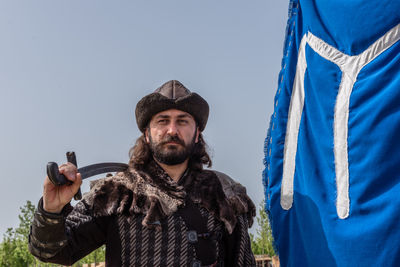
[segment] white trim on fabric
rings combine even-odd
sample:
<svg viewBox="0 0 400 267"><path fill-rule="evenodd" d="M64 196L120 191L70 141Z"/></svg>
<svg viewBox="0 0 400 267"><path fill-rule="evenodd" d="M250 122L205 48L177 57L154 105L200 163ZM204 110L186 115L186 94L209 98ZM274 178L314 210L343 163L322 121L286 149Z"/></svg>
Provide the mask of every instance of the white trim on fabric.
<svg viewBox="0 0 400 267"><path fill-rule="evenodd" d="M283 174L281 189L281 205L283 209L287 210L292 207L293 199L293 186L295 167L295 161L297 149L298 135L300 124L304 103L304 78L307 65L305 54L305 46L307 41L307 37L303 37L300 46L292 94L290 103L287 126L284 149Z"/></svg>
<svg viewBox="0 0 400 267"><path fill-rule="evenodd" d="M299 129L304 103L304 79L307 66L305 54L306 43L317 53L322 57L335 64L342 70L342 77L338 92L334 113L334 149L337 195L336 206L338 217L344 219L348 217L350 208L349 189L348 146L347 140L348 136L348 125L350 97L358 75L362 68L372 61L383 52L400 40L400 24L398 24L360 54L356 56L352 56L346 55L309 32L303 36L299 49L297 66L290 104L288 118L285 141L283 165L283 172L281 192L281 205L283 209L287 210L291 208L293 203L293 186Z"/></svg>

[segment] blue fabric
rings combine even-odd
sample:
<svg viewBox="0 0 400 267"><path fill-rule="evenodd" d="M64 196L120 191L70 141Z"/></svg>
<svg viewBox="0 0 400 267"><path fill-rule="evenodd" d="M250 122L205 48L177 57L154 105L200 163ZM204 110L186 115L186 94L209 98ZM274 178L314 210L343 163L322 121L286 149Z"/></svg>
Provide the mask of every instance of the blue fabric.
<svg viewBox="0 0 400 267"><path fill-rule="evenodd" d="M400 0L295 0L290 2L283 59L275 101L275 107L265 143L265 169L263 175L266 198L266 210L269 214L276 246L282 266L400 266L400 42L396 43L362 69L354 85L349 104L348 140L350 214L346 219L339 219L336 209L336 199L337 195L333 132L334 110L342 73L338 66L320 56L306 45L305 101L299 129L294 182L294 193L293 206L288 210L282 209L280 202L283 165L283 154L289 107L301 39L308 31L345 54L356 55L361 53L388 31L400 23Z"/></svg>

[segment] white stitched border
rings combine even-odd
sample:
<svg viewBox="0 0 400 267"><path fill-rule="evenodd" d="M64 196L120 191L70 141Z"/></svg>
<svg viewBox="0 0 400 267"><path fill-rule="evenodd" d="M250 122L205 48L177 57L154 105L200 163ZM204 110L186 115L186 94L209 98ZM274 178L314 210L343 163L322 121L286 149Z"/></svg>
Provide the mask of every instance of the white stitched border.
<svg viewBox="0 0 400 267"><path fill-rule="evenodd" d="M342 77L337 96L334 113L334 148L337 195L336 205L338 217L344 219L348 217L350 208L349 189L348 152L348 128L349 108L350 98L354 84L361 69L394 44L400 39L400 24L398 24L375 42L363 52L356 56L350 56L343 53L331 46L309 32L303 38L300 45L296 73L289 110L285 141L281 195L281 205L283 209L287 210L292 207L293 199L293 185L299 128L304 102L304 77L307 66L305 55L305 48L306 42L316 52L322 57L338 65L342 72Z"/></svg>
<svg viewBox="0 0 400 267"><path fill-rule="evenodd" d="M298 135L300 124L304 103L304 78L307 65L305 54L305 46L308 38L304 36L300 45L295 77L289 110L288 118L285 141L284 150L283 171L283 175L281 189L281 205L283 209L287 210L292 207L293 199L293 180L295 169L295 161L297 149Z"/></svg>

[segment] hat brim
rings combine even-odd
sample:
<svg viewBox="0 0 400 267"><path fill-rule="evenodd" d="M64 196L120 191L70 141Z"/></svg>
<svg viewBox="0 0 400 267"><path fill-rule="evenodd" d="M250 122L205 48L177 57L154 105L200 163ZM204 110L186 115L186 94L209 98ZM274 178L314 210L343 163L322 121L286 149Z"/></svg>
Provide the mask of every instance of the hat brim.
<svg viewBox="0 0 400 267"><path fill-rule="evenodd" d="M198 125L200 131L203 131L207 123L208 118L209 114L209 105L201 96L196 93L191 93L183 97L175 99L171 99L164 96L158 93L153 93L144 97L137 103L135 113L137 124L141 132L144 132L149 122L154 115L160 112L171 109L176 109L184 111L192 115L195 119Z"/></svg>

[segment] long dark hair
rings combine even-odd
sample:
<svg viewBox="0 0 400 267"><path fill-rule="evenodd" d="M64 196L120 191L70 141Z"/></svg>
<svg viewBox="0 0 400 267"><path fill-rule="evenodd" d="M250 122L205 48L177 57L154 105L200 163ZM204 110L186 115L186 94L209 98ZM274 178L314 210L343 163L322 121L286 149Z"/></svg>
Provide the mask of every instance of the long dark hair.
<svg viewBox="0 0 400 267"><path fill-rule="evenodd" d="M130 156L129 166L137 169L142 170L152 159L152 153L149 145L146 141L144 134L137 139L135 144L129 151L129 158ZM213 165L210 157L207 151L208 147L201 133L200 133L198 138L198 142L194 146L193 152L189 159L188 167L194 170L202 170L204 164L209 168Z"/></svg>

